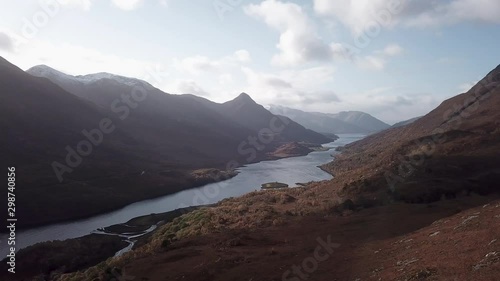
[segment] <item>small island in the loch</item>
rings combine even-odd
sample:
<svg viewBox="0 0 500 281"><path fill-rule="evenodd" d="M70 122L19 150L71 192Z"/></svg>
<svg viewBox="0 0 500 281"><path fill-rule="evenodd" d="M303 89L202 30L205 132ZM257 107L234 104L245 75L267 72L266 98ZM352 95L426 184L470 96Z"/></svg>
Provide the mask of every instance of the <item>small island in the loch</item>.
<svg viewBox="0 0 500 281"><path fill-rule="evenodd" d="M289 185L284 183L276 182L272 182L270 183L266 183L261 185L261 188L264 189L271 189L288 188L289 186Z"/></svg>

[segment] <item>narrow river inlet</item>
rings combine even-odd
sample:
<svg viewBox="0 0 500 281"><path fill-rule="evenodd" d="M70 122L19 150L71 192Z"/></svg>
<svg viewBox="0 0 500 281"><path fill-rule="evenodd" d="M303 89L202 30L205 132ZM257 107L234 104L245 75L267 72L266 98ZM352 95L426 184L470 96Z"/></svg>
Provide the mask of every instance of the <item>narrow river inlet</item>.
<svg viewBox="0 0 500 281"><path fill-rule="evenodd" d="M226 198L239 196L260 189L261 184L275 181L285 183L292 187L296 186L296 183L305 183L311 181L319 181L331 179L331 175L321 170L318 166L333 161L332 155L336 155L334 148L356 141L364 137L364 135L352 134L342 134L338 140L322 146L332 149L325 151L313 152L306 156L289 158L272 161L266 161L248 165L238 169L239 175L223 182L209 184L204 186L179 192L154 199L137 202L115 211L81 220L51 225L19 231L16 237L16 248L20 249L41 242L81 237L106 226L123 223L135 217L157 213L162 213L185 207L203 205L216 203ZM8 249L7 240L7 234L1 234L0 239L0 254L5 257Z"/></svg>

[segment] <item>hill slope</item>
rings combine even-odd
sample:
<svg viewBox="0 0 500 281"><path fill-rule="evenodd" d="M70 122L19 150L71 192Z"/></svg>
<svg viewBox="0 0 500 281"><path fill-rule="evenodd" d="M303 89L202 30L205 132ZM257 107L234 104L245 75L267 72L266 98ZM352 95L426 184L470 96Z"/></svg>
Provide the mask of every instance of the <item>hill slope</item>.
<svg viewBox="0 0 500 281"><path fill-rule="evenodd" d="M438 107L425 116L406 126L392 129L373 135L346 147L345 152L332 164L326 165L329 170L338 175L337 181L343 181L346 185L345 192L355 194L365 191L377 193L381 196L389 190L394 198L411 202L430 202L438 200L443 196L454 197L460 194L474 192L485 194L498 191L495 180L500 180L500 159L495 152L500 150L500 121L500 87L500 67L498 67L468 92L445 101ZM361 180L354 181L355 177L371 181L368 186Z"/></svg>

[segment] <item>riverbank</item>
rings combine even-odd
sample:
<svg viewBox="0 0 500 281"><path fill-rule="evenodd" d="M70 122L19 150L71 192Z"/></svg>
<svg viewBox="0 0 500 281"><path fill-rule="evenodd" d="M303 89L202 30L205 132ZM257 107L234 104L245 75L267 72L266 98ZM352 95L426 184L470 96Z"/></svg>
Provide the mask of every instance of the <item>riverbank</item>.
<svg viewBox="0 0 500 281"><path fill-rule="evenodd" d="M105 216L97 222L81 222L65 226L61 225L52 230L43 231L40 238L47 237L51 240L55 238L54 234L64 232L73 237L77 237L81 235L72 236L71 232L76 228L81 229L86 229L85 224L90 224L89 231L94 230L101 226L109 225L101 231L119 234L130 233L135 234L145 230L159 221L162 215L158 210L166 210L184 205L190 205L194 203L203 204L229 200L223 198L240 196L258 189L262 183L285 179L290 186L296 186L298 182L309 182L316 180L329 179L330 176L316 167L320 164L331 161L331 155L326 151L316 151L315 153L300 157L292 157L274 161L264 161L240 168L240 174L226 182L210 184L201 188L186 190L172 196L168 196L163 199L147 201L133 205L124 209L126 214L133 214L130 209L136 209L141 213L158 213L151 215L142 216L132 215L118 215L121 211L113 213L111 217L124 217L128 219L119 219L120 224L106 223ZM158 229L163 227L161 223L156 230L139 238L134 245L134 249L148 244L149 238L155 236ZM28 238L21 234L20 238L25 242L32 240L32 233ZM267 174L271 171L279 171L278 175L283 178L274 178L273 173ZM343 144L348 140L340 139L335 145ZM111 218L111 222L118 220ZM101 243L94 239L94 243ZM211 201L202 201L209 198ZM158 206L151 208L154 204ZM130 220L131 216L136 218Z"/></svg>
<svg viewBox="0 0 500 281"><path fill-rule="evenodd" d="M100 181L106 181L122 187L119 193L114 193L110 201L109 191L112 187L99 189L98 194L106 193L106 196L102 195L96 195L91 205L83 205L76 201L78 196L70 200L63 194L60 198L54 199L60 203L46 202L44 208L44 212L26 212L27 208L33 208L27 204L23 204L23 208L19 208L18 217L19 224L16 228L21 231L57 224L74 221L83 220L115 211L137 202L149 200L176 193L184 190L193 189L207 184L225 181L237 175L237 171L224 171L213 168L207 169L189 170L185 171L170 169L166 169L158 171L146 171L129 175L122 175L118 177L102 179L97 179ZM85 183L75 183L74 190L60 186L53 189L63 188L65 192L78 193L79 197L88 197L97 190L92 186L92 181ZM63 210L71 207L72 212L65 212L47 206L64 206ZM0 234L7 234L6 230L2 229ZM19 195L19 199L25 197ZM55 189L54 194L58 193ZM139 186L143 188L136 188Z"/></svg>
<svg viewBox="0 0 500 281"><path fill-rule="evenodd" d="M146 215L131 219L127 222L106 227L98 230L94 233L77 238L69 239L62 241L54 241L39 243L20 250L16 256L17 260L16 267L22 269L16 273L16 278L33 280L35 276L47 280L52 280L52 276L55 272L59 273L72 272L85 269L98 264L109 258L126 253L123 249L131 250L143 245L147 244L155 230L163 225L171 222L176 218L193 211L202 207L190 207L163 213ZM7 271L5 267L7 259L3 259L1 267L1 276ZM133 237L130 241L127 237ZM147 232L148 229L153 231ZM128 249L130 245L134 245Z"/></svg>
<svg viewBox="0 0 500 281"><path fill-rule="evenodd" d="M19 208L17 229L22 231L51 225L86 219L115 211L137 202L154 199L173 194L186 190L193 189L212 183L222 182L237 175L236 171L225 171L215 168L211 168L191 170L178 170L172 169L150 169L125 175L118 175L92 179L85 182L73 182L44 187L47 191L40 196L49 196L46 194L58 194L58 197L51 196L50 200L45 200L43 205L33 205L37 202L32 201L23 203L23 208ZM241 164L239 168L249 164L259 163L263 161L268 161L308 155L313 150L294 153L293 155L264 155L250 162ZM85 198L90 197L95 198L87 205L82 205L78 198ZM19 190L19 198L38 196L37 194L24 194L25 190ZM0 229L0 234L4 235L8 232L4 229ZM116 189L121 192L114 192L111 199L109 193ZM35 212L39 208L44 208L44 212ZM76 198L74 194L80 194ZM106 187L99 187L106 184Z"/></svg>
<svg viewBox="0 0 500 281"><path fill-rule="evenodd" d="M160 213L190 206L213 204L229 197L237 197L256 190L264 183L278 181L295 187L297 182L305 182L318 181L330 179L330 175L317 168L317 166L329 162L332 158L328 151L317 151L301 157L291 157L278 160L263 161L238 168L239 174L226 181L208 184L200 187L182 190L172 194L131 204L123 208L87 219L62 223L17 232L17 250L40 242L54 240L62 240L84 236L99 228L122 223L132 218L153 213ZM329 147L333 147L347 143L363 137L346 135L334 143L325 145ZM1 244L0 254L7 253L8 249L6 244ZM5 239L4 235L0 235L0 240Z"/></svg>

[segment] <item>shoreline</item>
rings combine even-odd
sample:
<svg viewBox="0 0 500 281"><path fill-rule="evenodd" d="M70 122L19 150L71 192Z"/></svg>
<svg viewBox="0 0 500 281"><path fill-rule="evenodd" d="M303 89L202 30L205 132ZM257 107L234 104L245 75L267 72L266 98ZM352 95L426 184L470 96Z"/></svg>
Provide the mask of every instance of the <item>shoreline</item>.
<svg viewBox="0 0 500 281"><path fill-rule="evenodd" d="M200 188L208 184L223 182L232 178L238 175L238 172L230 177L221 179L217 181L208 181L198 185L198 184L186 187L174 188L158 195L146 196L138 200L103 209L89 213L85 215L76 215L70 219L55 219L45 223L40 223L30 224L18 227L18 231L27 231L66 223L82 221L98 216L104 215L124 208L132 204L155 199L192 189ZM280 157L273 155L266 155L266 158L257 160L240 165L237 169L248 165L255 164L267 161L276 161L281 159L285 159L305 156L318 151L314 150L307 153L308 154L303 153L300 155L291 155ZM9 233L1 229L0 234L1 236ZM219 169L215 168L206 168L209 169ZM331 142L337 141L335 140Z"/></svg>

